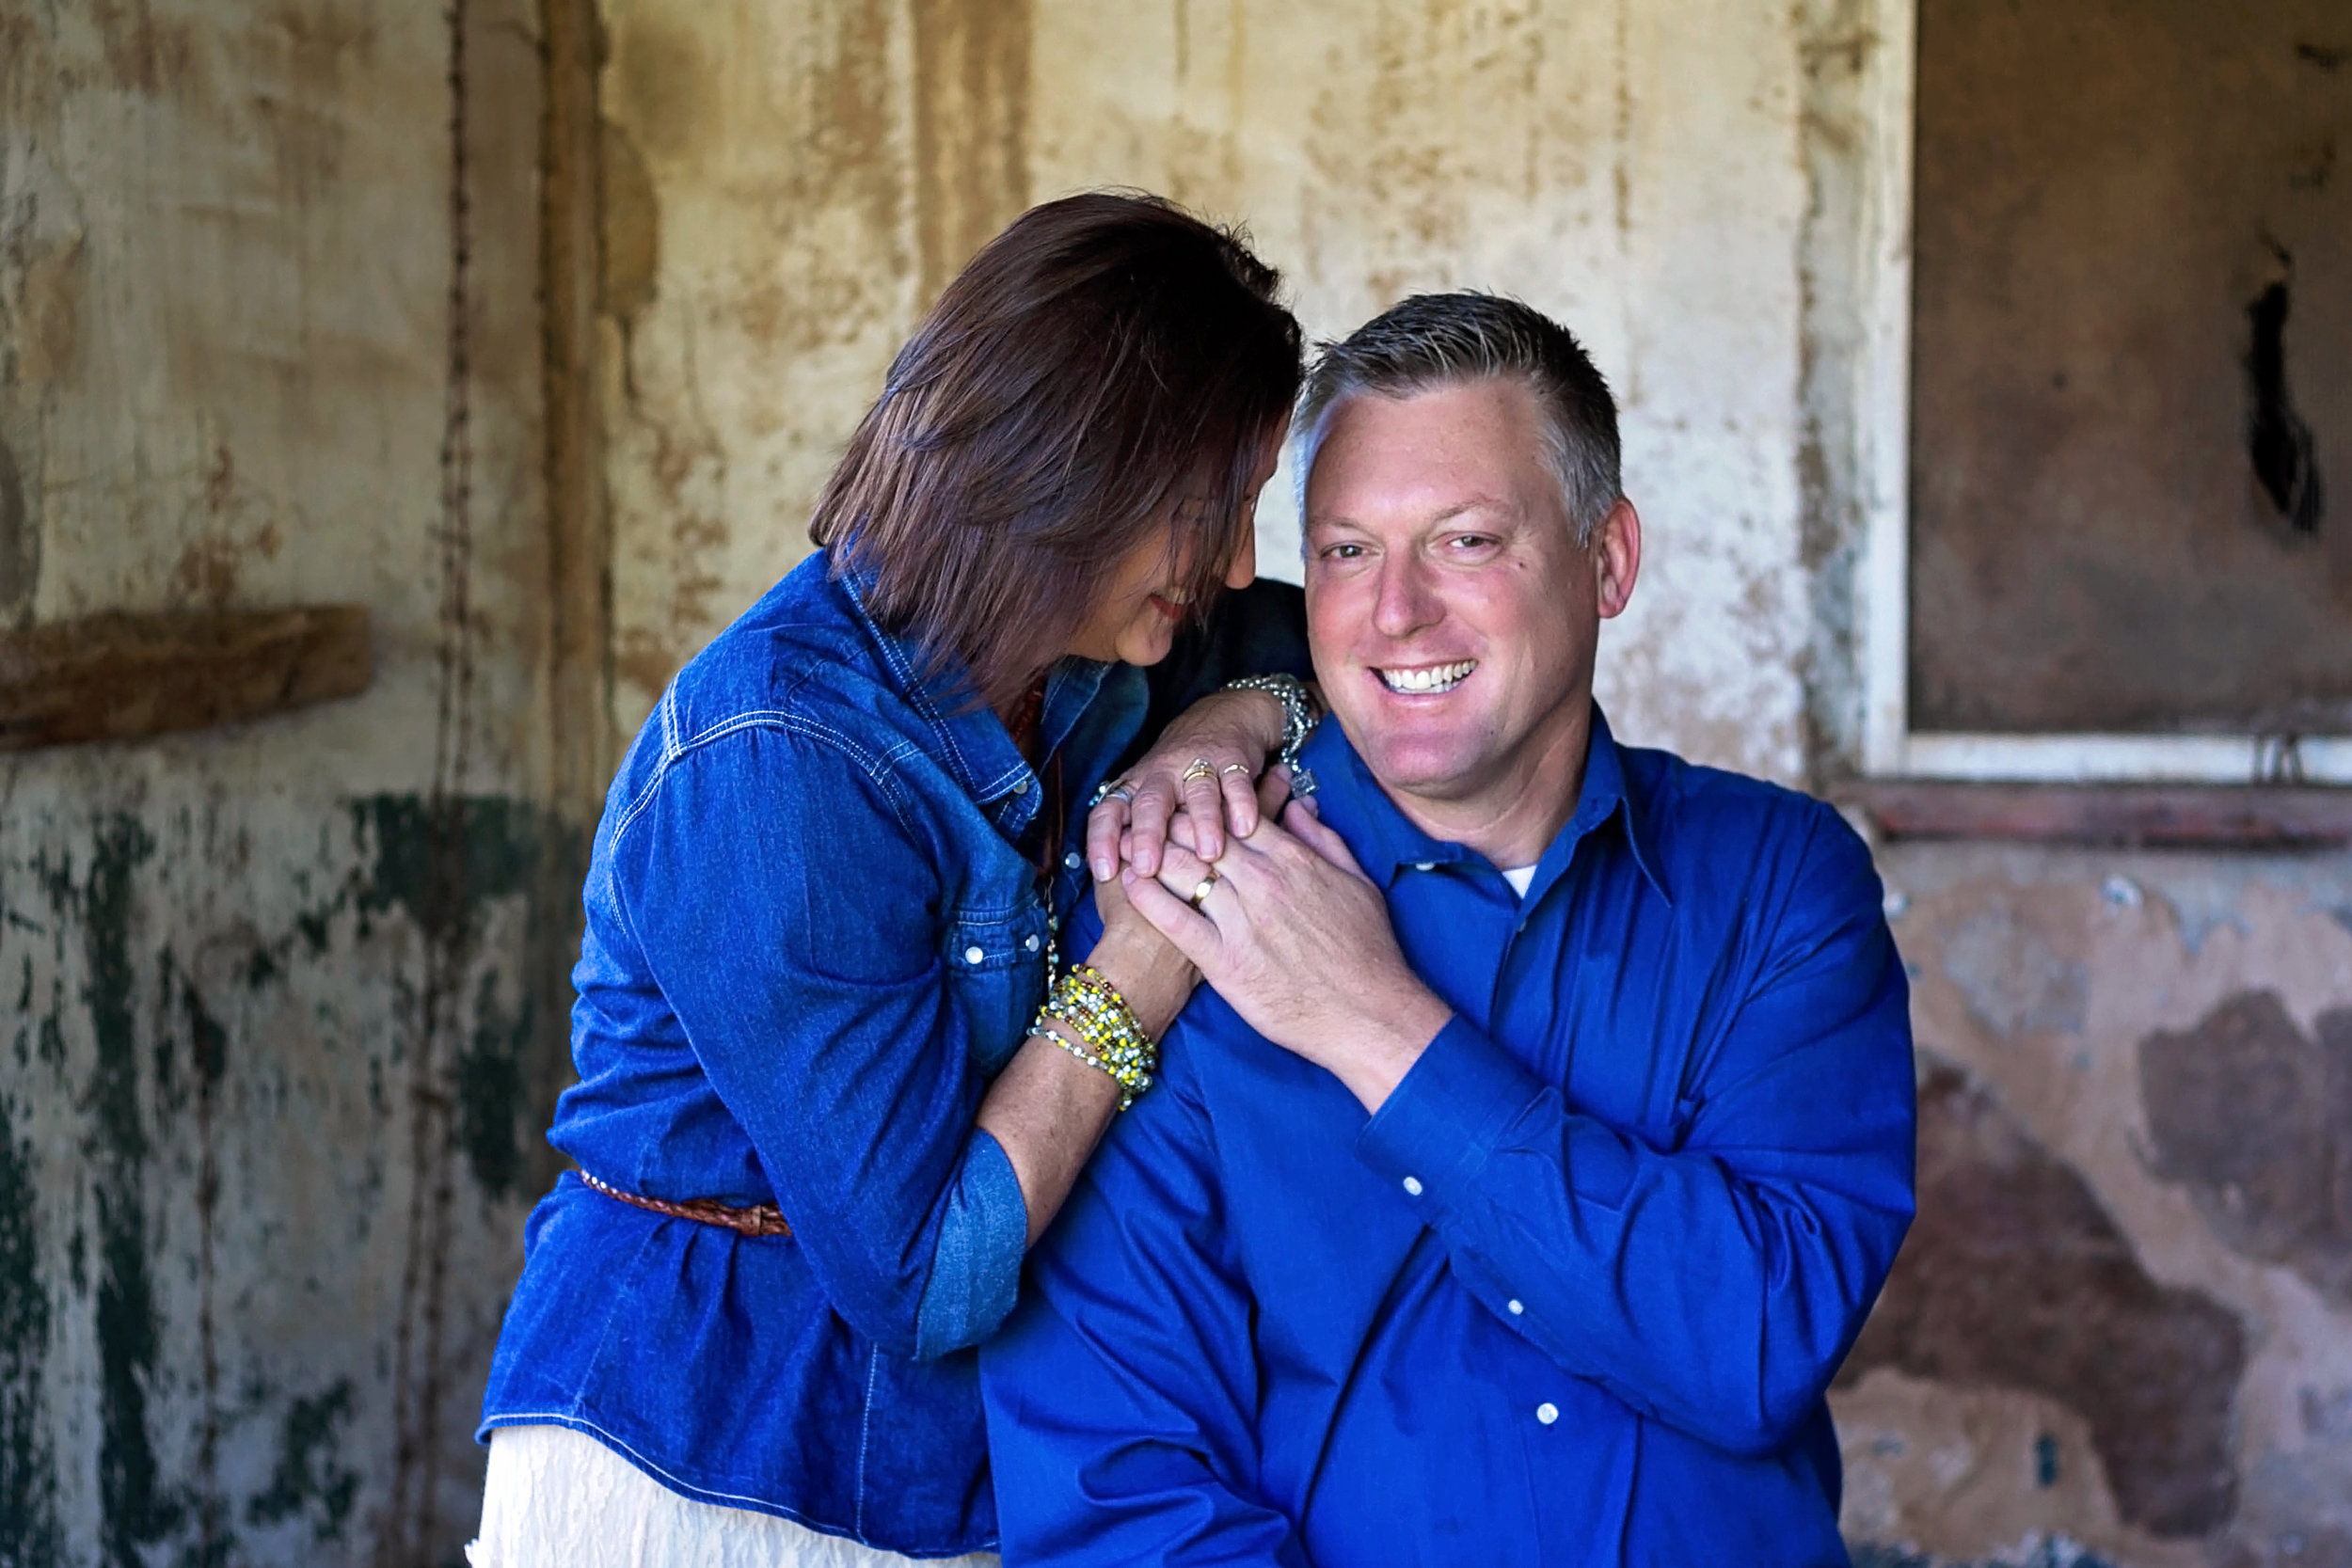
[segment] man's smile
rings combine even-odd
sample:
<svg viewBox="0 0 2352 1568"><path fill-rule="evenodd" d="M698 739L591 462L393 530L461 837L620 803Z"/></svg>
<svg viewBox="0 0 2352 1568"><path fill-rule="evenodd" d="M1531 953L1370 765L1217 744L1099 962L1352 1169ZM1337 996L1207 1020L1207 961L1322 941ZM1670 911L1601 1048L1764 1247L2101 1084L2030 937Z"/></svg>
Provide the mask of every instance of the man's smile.
<svg viewBox="0 0 2352 1568"><path fill-rule="evenodd" d="M1390 691L1401 694L1435 694L1449 691L1465 680L1477 667L1478 660L1470 659L1448 663L1412 667L1375 668L1374 672Z"/></svg>

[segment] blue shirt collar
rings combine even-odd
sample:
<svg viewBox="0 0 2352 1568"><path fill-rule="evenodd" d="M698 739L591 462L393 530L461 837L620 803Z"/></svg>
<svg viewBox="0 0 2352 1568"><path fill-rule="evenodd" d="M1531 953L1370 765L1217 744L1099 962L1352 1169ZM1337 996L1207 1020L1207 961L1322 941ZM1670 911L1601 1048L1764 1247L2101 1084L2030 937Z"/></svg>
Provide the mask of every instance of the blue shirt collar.
<svg viewBox="0 0 2352 1568"><path fill-rule="evenodd" d="M966 669L956 659L926 676L920 640L884 629L866 607L874 578L869 569L834 567L828 573L876 648L892 685L924 720L936 744L925 750L953 775L977 803L986 807L1007 802L993 813L1005 827L1018 832L1039 807L1042 792L1030 788L1038 777L997 715L973 692ZM1041 723L1045 753L1050 754L1069 735L1100 690L1110 664L1065 657L1051 669Z"/></svg>
<svg viewBox="0 0 2352 1568"><path fill-rule="evenodd" d="M1364 872L1383 889L1392 886L1400 870L1456 863L1487 863L1475 850L1426 834L1396 807L1335 721L1323 724L1300 756L1318 782L1318 799L1326 820L1347 840ZM1604 715L1595 704L1578 807L1542 856L1527 896L1532 903L1564 872L1581 838L1613 821L1618 823L1639 868L1661 899L1672 904L1653 834L1653 815L1638 783L1629 777Z"/></svg>

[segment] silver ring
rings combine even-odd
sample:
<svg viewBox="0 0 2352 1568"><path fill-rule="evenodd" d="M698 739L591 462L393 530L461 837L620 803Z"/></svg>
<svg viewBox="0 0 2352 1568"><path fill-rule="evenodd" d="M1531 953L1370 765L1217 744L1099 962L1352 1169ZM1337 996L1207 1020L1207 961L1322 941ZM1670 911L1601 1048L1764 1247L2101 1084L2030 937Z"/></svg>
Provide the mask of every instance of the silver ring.
<svg viewBox="0 0 2352 1568"><path fill-rule="evenodd" d="M1250 765L1245 762L1232 762L1217 769L1220 775L1228 775L1237 772L1248 774L1252 771Z"/></svg>

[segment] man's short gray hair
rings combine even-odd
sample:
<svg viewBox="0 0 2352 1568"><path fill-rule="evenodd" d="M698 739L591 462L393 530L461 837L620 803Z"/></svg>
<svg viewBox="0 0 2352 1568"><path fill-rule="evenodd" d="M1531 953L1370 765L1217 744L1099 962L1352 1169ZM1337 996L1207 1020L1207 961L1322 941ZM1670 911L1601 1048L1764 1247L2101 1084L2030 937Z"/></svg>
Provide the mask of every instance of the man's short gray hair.
<svg viewBox="0 0 2352 1568"><path fill-rule="evenodd" d="M1622 495L1620 445L1614 402L1601 374L1569 331L1522 302L1481 292L1412 295L1364 325L1341 341L1321 343L1306 381L1296 428L1303 434L1298 476L1302 515L1306 484L1333 413L1345 400L1365 393L1399 398L1492 378L1517 380L1534 394L1543 417L1545 460L1556 478L1580 546L1589 546L1594 531Z"/></svg>

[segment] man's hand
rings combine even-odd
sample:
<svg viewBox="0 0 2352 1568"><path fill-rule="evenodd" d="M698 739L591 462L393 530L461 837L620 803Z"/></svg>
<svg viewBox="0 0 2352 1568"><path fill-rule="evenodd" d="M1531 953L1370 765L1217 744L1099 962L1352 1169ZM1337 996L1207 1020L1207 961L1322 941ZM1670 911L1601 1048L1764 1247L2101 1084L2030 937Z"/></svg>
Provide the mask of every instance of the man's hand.
<svg viewBox="0 0 2352 1568"><path fill-rule="evenodd" d="M1186 829L1180 823L1156 879L1130 871L1124 879L1133 907L1172 942L1247 1022L1265 1037L1334 1073L1368 1108L1375 1111L1451 1017L1451 1009L1414 976L1397 946L1380 891L1361 872L1343 841L1302 802L1293 802L1278 821L1267 820L1211 863L1185 844ZM1197 909L1189 904L1205 880L1210 885Z"/></svg>
<svg viewBox="0 0 2352 1568"><path fill-rule="evenodd" d="M1169 723L1150 752L1123 778L1129 795L1113 794L1091 811L1087 827L1088 861L1095 882L1106 882L1119 875L1122 859L1146 877L1158 873L1171 821L1181 814L1190 825L1191 842L1211 861L1224 852L1229 825L1232 837L1248 837L1262 819L1256 784L1283 736L1282 704L1267 693L1244 690L1212 692Z"/></svg>

